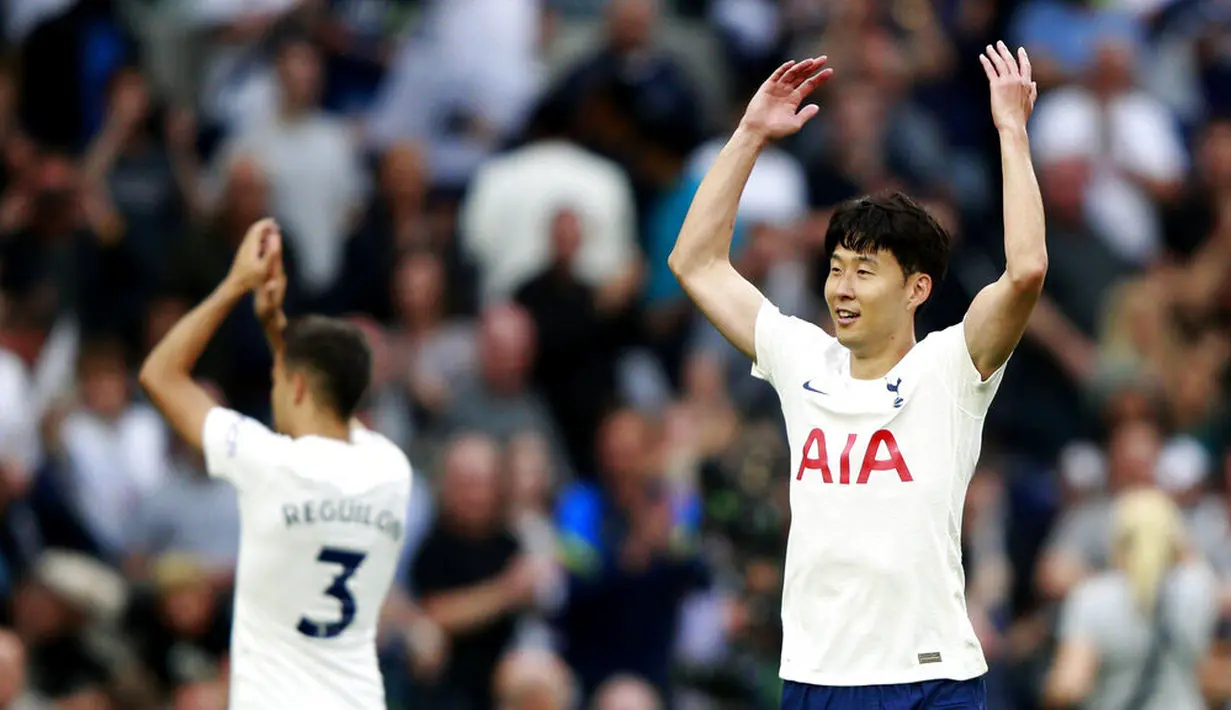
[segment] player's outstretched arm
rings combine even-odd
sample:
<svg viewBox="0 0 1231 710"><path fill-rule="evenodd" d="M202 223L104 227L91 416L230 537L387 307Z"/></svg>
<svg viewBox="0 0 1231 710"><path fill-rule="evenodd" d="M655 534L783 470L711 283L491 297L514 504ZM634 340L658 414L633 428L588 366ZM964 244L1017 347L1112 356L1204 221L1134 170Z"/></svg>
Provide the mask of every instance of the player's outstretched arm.
<svg viewBox="0 0 1231 710"><path fill-rule="evenodd" d="M730 260L730 248L740 197L759 154L768 142L797 132L819 109L814 105L800 106L803 100L832 75L832 70L824 68L826 57L785 63L761 86L750 102L738 127L703 180L694 198L668 262L684 290L701 311L730 342L751 358L755 359L755 320L765 297L736 271Z"/></svg>
<svg viewBox="0 0 1231 710"><path fill-rule="evenodd" d="M1024 49L1020 49L1016 58L1001 41L995 48L989 45L980 59L990 83L992 115L1000 137L1002 163L1006 268L1000 279L984 288L974 299L965 317L965 339L974 364L984 378L990 377L1008 358L1022 337L1041 292L1047 268L1044 215L1041 195L1032 164L1026 126L1038 93L1031 76L1031 65Z"/></svg>
<svg viewBox="0 0 1231 710"><path fill-rule="evenodd" d="M147 357L140 371L139 381L172 427L185 441L199 451L202 446L203 428L206 416L216 404L207 392L192 379L191 372L205 347L220 324L243 296L266 281L270 276L274 260L280 258L281 246L277 228L272 220L262 220L250 228L240 247L228 276L206 299L177 323Z"/></svg>

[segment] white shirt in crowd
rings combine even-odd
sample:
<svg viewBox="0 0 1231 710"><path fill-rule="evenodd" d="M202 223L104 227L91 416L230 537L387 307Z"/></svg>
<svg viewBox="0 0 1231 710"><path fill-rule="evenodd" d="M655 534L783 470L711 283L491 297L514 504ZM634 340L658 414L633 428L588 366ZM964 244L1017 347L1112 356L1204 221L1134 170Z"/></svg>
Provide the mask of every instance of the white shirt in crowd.
<svg viewBox="0 0 1231 710"><path fill-rule="evenodd" d="M461 246L474 258L481 275L480 292L485 303L500 302L549 265L551 256L550 235L553 219L559 210L572 209L581 219L583 235L576 266L581 279L595 286L614 276L633 259L636 252L636 224L634 197L628 178L617 164L571 143L555 141L537 142L486 162L477 174L459 214Z"/></svg>
<svg viewBox="0 0 1231 710"><path fill-rule="evenodd" d="M1143 91L1128 92L1102 103L1085 88L1065 87L1047 94L1040 100L1031 125L1032 145L1040 163L1068 158L1081 158L1089 161L1092 172L1085 196L1085 211L1092 227L1120 257L1133 264L1146 265L1158 252L1162 244L1161 219L1157 207L1148 193L1131 179L1130 173L1160 181L1181 180L1186 174L1188 159L1176 122L1164 104Z"/></svg>
<svg viewBox="0 0 1231 710"><path fill-rule="evenodd" d="M790 488L791 522L787 548L782 617L784 632L781 672L783 679L815 685L857 686L908 683L936 679L964 680L984 674L988 668L966 610L960 538L964 499L979 456L984 416L1002 379L1003 367L984 382L972 362L960 324L930 335L916 345L885 377L863 381L850 377L850 352L816 325L784 315L767 299L760 310L755 329L756 362L752 374L773 384L781 399L792 456Z"/></svg>
<svg viewBox="0 0 1231 710"><path fill-rule="evenodd" d="M163 483L168 467L169 439L165 425L156 411L147 405L134 404L112 421L83 410L70 414L63 423L60 436L67 459L72 488L70 495L76 511L95 540L116 555L126 550L129 540L129 522L137 513L142 500Z"/></svg>
<svg viewBox="0 0 1231 710"><path fill-rule="evenodd" d="M228 409L215 408L207 415L202 438L208 472L234 483L239 493L241 533L231 650L232 665L230 707L236 710L269 710L292 707L367 710L386 707L375 641L380 610L393 581L405 535L412 471L404 453L384 437L361 428L353 429L350 443L307 435L294 439L276 434L257 422Z"/></svg>
<svg viewBox="0 0 1231 710"><path fill-rule="evenodd" d="M789 224L806 216L808 211L807 178L804 168L797 158L777 146L769 146L758 157L741 196L738 214L740 218L751 223L767 223L777 225ZM725 144L725 140L716 139L699 146L689 158L688 172L701 177L708 172Z"/></svg>
<svg viewBox="0 0 1231 710"><path fill-rule="evenodd" d="M255 157L266 172L270 183L272 206L295 249L294 255L304 283L310 292L319 294L333 284L341 267L344 247L366 190L366 180L354 141L342 120L317 112L290 122L273 117L254 124L224 150L222 166L239 154Z"/></svg>

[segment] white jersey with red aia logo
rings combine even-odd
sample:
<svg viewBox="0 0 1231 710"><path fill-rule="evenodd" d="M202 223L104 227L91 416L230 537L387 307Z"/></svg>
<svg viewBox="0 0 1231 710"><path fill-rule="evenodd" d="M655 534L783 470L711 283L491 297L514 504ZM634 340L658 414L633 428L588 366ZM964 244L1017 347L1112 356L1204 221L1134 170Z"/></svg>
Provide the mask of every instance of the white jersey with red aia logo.
<svg viewBox="0 0 1231 710"><path fill-rule="evenodd" d="M771 383L780 395L792 457L790 487L791 523L786 556L782 617L784 630L781 678L814 685L853 686L908 683L937 679L967 680L987 672L986 663L966 611L960 537L964 499L980 453L983 420L1000 382L1004 367L983 382L968 352L961 323L925 337L885 377L858 381L850 376L850 351L816 325L783 314L767 300L756 319L754 375Z"/></svg>
<svg viewBox="0 0 1231 710"><path fill-rule="evenodd" d="M355 427L349 442L313 436L289 439L231 410L215 406L204 422L203 447L208 473L232 482L238 490L241 530L231 645L230 710L280 710L286 708L312 708L316 710L382 710L386 707L383 683L377 660L376 635L380 611L393 582L404 540L412 471L404 452L379 434Z"/></svg>

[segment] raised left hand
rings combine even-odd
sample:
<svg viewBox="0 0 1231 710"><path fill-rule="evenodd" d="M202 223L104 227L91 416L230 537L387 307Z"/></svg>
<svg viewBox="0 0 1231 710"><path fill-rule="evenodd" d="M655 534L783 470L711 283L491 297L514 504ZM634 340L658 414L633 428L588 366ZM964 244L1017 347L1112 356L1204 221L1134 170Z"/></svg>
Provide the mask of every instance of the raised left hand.
<svg viewBox="0 0 1231 710"><path fill-rule="evenodd" d="M272 271L268 279L254 290L254 310L259 321L266 325L283 325L285 321L285 316L283 312L283 305L287 288L287 280L280 252L271 267Z"/></svg>
<svg viewBox="0 0 1231 710"><path fill-rule="evenodd" d="M1002 40L994 47L990 44L979 58L989 79L993 120L997 130L1024 130L1031 114L1037 97L1037 87L1032 78L1032 68L1025 48L1019 48L1016 59Z"/></svg>
<svg viewBox="0 0 1231 710"><path fill-rule="evenodd" d="M254 223L247 232L237 252L227 278L234 285L245 292L258 288L274 277L276 264L280 264L281 254L281 236L277 225L271 217Z"/></svg>

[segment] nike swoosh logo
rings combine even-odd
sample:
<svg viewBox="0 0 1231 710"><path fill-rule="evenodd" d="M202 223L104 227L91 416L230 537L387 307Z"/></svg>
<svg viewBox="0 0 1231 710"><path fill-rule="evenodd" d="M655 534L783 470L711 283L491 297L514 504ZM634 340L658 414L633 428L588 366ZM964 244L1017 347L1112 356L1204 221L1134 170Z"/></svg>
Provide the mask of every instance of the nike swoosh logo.
<svg viewBox="0 0 1231 710"><path fill-rule="evenodd" d="M810 380L803 383L803 388L808 391L823 395L827 395L827 393L811 386L811 382Z"/></svg>

